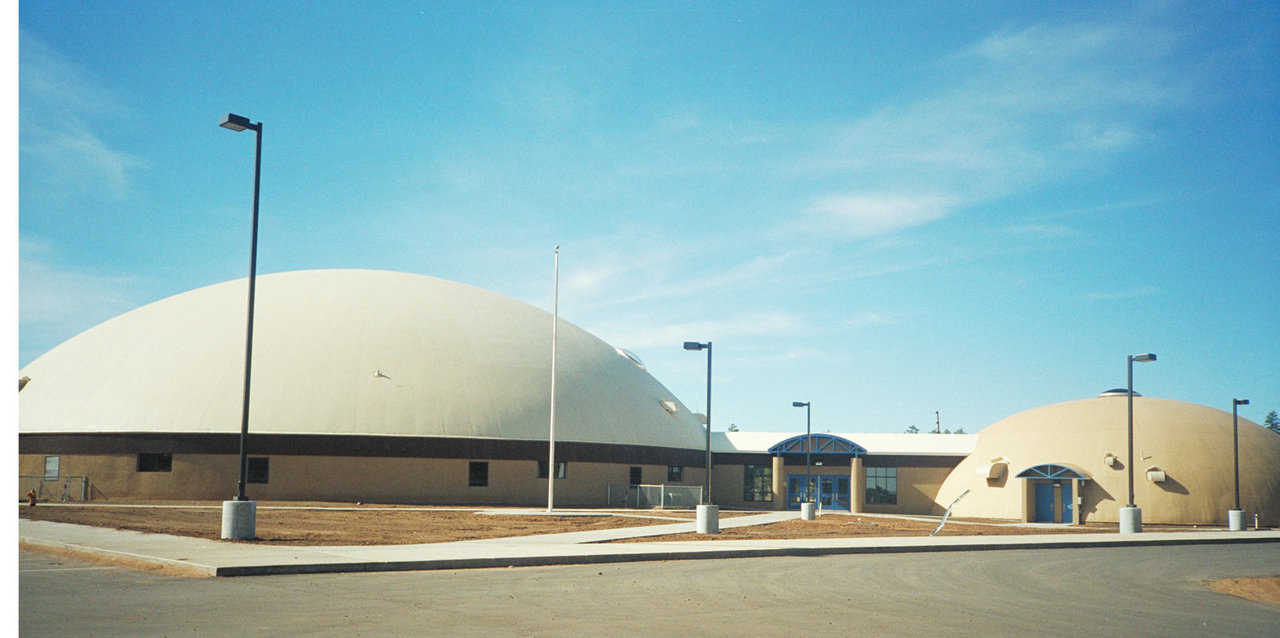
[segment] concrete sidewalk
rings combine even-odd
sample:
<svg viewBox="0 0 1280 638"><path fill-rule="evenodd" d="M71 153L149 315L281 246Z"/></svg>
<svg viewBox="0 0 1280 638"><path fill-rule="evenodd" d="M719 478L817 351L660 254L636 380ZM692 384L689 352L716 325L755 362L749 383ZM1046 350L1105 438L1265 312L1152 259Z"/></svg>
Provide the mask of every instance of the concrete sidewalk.
<svg viewBox="0 0 1280 638"><path fill-rule="evenodd" d="M1183 532L1151 532L1124 536L1115 533L1049 534L1002 536L878 537L780 540L713 540L689 542L604 543L600 541L696 531L694 521L634 528L428 544L376 546L285 546L223 541L19 519L19 541L37 548L64 549L183 568L212 576L228 576L371 571L394 571L604 563L612 562L777 556L808 556L864 553L1023 549L1188 544L1280 542L1280 531L1229 532L1218 530ZM767 523L798 517L798 512L776 512L720 519L721 528Z"/></svg>

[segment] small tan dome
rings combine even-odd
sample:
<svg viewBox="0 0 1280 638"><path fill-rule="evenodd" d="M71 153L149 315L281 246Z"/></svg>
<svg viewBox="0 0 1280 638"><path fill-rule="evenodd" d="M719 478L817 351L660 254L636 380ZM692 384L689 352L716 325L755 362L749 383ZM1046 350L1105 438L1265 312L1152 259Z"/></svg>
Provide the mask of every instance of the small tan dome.
<svg viewBox="0 0 1280 638"><path fill-rule="evenodd" d="M954 516L1021 518L1027 505L1019 472L1039 465L1052 464L1076 468L1089 477L1081 491L1083 520L1116 522L1118 508L1128 500L1127 445L1128 401L1106 396L1039 407L1016 414L980 430L974 452L954 469L940 488L936 501L946 507L966 489L970 490L953 509ZM1134 396L1134 480L1135 504L1142 509L1143 522L1183 524L1225 523L1228 509L1234 505L1232 415L1228 412L1187 402ZM1280 522L1280 437L1241 417L1239 431L1241 505L1248 512L1260 512L1263 521ZM992 465L1006 465L1004 473L992 471Z"/></svg>

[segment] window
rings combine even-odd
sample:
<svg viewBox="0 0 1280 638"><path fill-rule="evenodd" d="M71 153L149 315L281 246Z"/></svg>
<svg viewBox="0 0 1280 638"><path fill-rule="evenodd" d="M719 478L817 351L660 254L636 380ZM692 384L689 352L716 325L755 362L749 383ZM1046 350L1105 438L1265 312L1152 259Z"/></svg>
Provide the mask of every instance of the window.
<svg viewBox="0 0 1280 638"><path fill-rule="evenodd" d="M870 504L897 504L897 468L866 467L866 484L865 503Z"/></svg>
<svg viewBox="0 0 1280 638"><path fill-rule="evenodd" d="M478 487L488 487L488 478L489 462L476 462L474 461L469 463L469 486Z"/></svg>
<svg viewBox="0 0 1280 638"><path fill-rule="evenodd" d="M45 459L44 476L44 480L54 481L58 479L60 472L60 456L46 456Z"/></svg>
<svg viewBox="0 0 1280 638"><path fill-rule="evenodd" d="M548 460L538 460L537 471L537 478L547 479L547 472ZM559 461L556 464L557 468L556 479L562 479L566 478L567 472L567 462Z"/></svg>
<svg viewBox="0 0 1280 638"><path fill-rule="evenodd" d="M172 453L139 453L137 461L137 472L172 472Z"/></svg>
<svg viewBox="0 0 1280 638"><path fill-rule="evenodd" d="M678 482L683 480L683 467L678 465L669 465L667 469L667 480L669 481Z"/></svg>
<svg viewBox="0 0 1280 638"><path fill-rule="evenodd" d="M269 459L264 457L251 457L247 459L247 483L253 483L264 484L268 483L269 473Z"/></svg>
<svg viewBox="0 0 1280 638"><path fill-rule="evenodd" d="M769 502L773 501L772 486L772 467L763 465L745 465L744 470L743 499L748 502Z"/></svg>
<svg viewBox="0 0 1280 638"><path fill-rule="evenodd" d="M631 466L629 473L629 485L640 485L642 481L642 468L639 466Z"/></svg>

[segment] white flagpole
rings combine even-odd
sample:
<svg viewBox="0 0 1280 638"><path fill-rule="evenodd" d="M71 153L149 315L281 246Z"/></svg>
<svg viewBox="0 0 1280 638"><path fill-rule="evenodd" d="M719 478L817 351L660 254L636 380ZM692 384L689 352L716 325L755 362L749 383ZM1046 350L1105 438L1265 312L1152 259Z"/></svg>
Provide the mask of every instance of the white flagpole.
<svg viewBox="0 0 1280 638"><path fill-rule="evenodd" d="M555 458L555 428L556 406L556 361L557 339L558 309L558 276L559 246L556 244L554 259L553 312L551 364L549 435L549 456L547 476L548 483L547 500L547 513L552 512L554 507L554 484L557 474L557 470Z"/></svg>

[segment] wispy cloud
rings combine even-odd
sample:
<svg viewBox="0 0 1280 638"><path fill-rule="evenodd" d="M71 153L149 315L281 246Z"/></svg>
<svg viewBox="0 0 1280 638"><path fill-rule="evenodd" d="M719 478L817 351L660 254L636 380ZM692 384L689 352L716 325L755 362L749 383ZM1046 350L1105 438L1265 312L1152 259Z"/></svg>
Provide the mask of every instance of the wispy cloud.
<svg viewBox="0 0 1280 638"><path fill-rule="evenodd" d="M956 201L944 196L891 193L887 194L860 194L831 196L818 200L811 209L812 215L803 224L809 225L811 230L833 232L852 237L864 237L884 234L900 229L924 224L945 216L954 210Z"/></svg>
<svg viewBox="0 0 1280 638"><path fill-rule="evenodd" d="M21 237L19 247L19 295L18 302L19 330L24 333L23 343L37 350L19 353L23 361L102 321L127 311L139 305L133 294L133 282L131 278L94 273L58 265L51 245L39 239Z"/></svg>
<svg viewBox="0 0 1280 638"><path fill-rule="evenodd" d="M1046 239L1053 239L1073 236L1079 233L1076 229L1063 224L1041 223L1030 223L1010 226L1003 230L1007 233L1017 235L1029 236Z"/></svg>
<svg viewBox="0 0 1280 638"><path fill-rule="evenodd" d="M994 33L943 61L942 70L956 81L923 97L880 109L825 136L832 140L792 168L799 174L845 184L815 195L802 219L791 229L848 238L861 238L923 225L1080 170L1090 170L1110 158L1154 138L1146 123L1157 110L1186 101L1186 81L1169 74L1161 63L1176 45L1176 36L1150 28L1118 25L1077 24L1062 26L1037 26Z"/></svg>
<svg viewBox="0 0 1280 638"><path fill-rule="evenodd" d="M44 42L28 33L20 32L20 125L19 148L22 158L24 173L59 187L40 191L65 195L70 187L83 193L106 194L118 198L129 194L132 172L147 165L143 159L114 147L100 133L106 126L94 122L124 115L126 110L120 99Z"/></svg>
<svg viewBox="0 0 1280 638"><path fill-rule="evenodd" d="M881 312L868 311L846 318L843 323L846 327L853 328L873 327L882 326L893 325L901 322L901 318L894 315Z"/></svg>
<svg viewBox="0 0 1280 638"><path fill-rule="evenodd" d="M1144 286L1142 287L1124 290L1095 292L1083 295L1084 299L1090 301L1115 301L1132 299L1152 296L1161 293L1160 288L1152 286Z"/></svg>
<svg viewBox="0 0 1280 638"><path fill-rule="evenodd" d="M791 336L806 329L806 322L797 315L782 311L764 311L737 316L731 319L673 323L654 325L643 323L619 323L596 325L592 331L616 346L630 348L668 347L699 335L714 335L716 339L725 340L744 337L779 336Z"/></svg>

